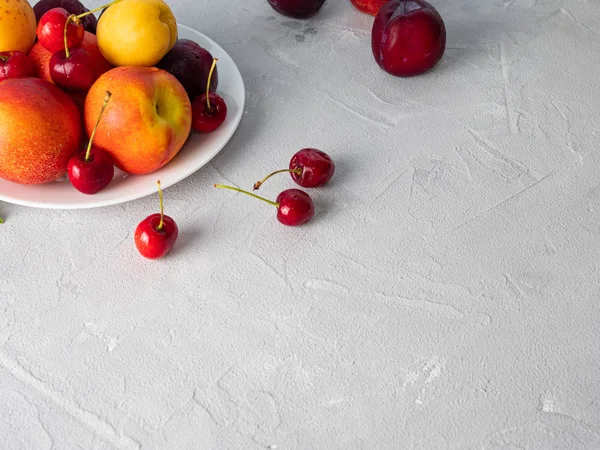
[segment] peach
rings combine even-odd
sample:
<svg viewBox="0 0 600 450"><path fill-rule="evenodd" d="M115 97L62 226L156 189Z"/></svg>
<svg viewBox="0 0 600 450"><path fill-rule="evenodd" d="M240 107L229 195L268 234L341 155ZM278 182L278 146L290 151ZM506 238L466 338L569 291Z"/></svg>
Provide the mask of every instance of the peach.
<svg viewBox="0 0 600 450"><path fill-rule="evenodd" d="M35 78L9 79L2 82L0 93L0 177L13 182L23 184L40 184L56 180L66 173L68 160L79 149L82 142L82 123L76 106L67 94L54 85L44 80Z"/></svg>
<svg viewBox="0 0 600 450"><path fill-rule="evenodd" d="M133 174L146 174L156 171L173 159L183 146L189 136L191 128L191 104L185 89L175 77L166 71L153 67L131 66L123 66L112 69L100 77L91 88L85 102L84 120L88 136L95 125L106 91L110 91L112 96L96 132L94 140L94 145L110 153L117 166L124 171Z"/></svg>

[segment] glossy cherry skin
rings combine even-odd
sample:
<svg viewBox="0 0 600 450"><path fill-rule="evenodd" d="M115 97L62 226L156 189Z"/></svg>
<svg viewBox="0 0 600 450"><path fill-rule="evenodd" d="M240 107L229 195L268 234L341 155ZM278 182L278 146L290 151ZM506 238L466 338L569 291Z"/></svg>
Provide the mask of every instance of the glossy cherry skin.
<svg viewBox="0 0 600 450"><path fill-rule="evenodd" d="M192 104L192 129L199 133L207 133L217 130L225 120L227 115L227 107L224 99L217 94L213 93L210 93L210 98L211 108L209 111L206 100L206 94L203 94L195 99Z"/></svg>
<svg viewBox="0 0 600 450"><path fill-rule="evenodd" d="M446 40L446 30L443 20L435 8L424 0L391 0L383 5L375 19L372 30L372 49L374 57L381 68L392 75L403 77L407 77L421 74L433 68L441 59L445 50Z"/></svg>
<svg viewBox="0 0 600 450"><path fill-rule="evenodd" d="M325 2L327 0L267 0L271 7L278 12L283 15L299 19L306 19L312 17L317 14Z"/></svg>
<svg viewBox="0 0 600 450"><path fill-rule="evenodd" d="M386 3L389 0L351 0L351 3L360 11L374 16L377 15L382 5Z"/></svg>
<svg viewBox="0 0 600 450"><path fill-rule="evenodd" d="M292 179L299 185L306 188L314 188L325 184L333 177L335 170L335 165L331 157L324 152L313 148L306 148L299 151L291 158L289 167L291 170L301 168L303 171L299 174L291 171Z"/></svg>
<svg viewBox="0 0 600 450"><path fill-rule="evenodd" d="M87 91L93 84L96 80L97 76L94 59L88 51L80 47L70 50L70 55L67 59L64 49L54 53L51 58L49 63L51 79L59 86L70 91Z"/></svg>
<svg viewBox="0 0 600 450"><path fill-rule="evenodd" d="M33 64L25 53L18 51L13 52L0 52L0 81L10 78L23 78L33 76L34 72Z"/></svg>
<svg viewBox="0 0 600 450"><path fill-rule="evenodd" d="M92 147L89 161L85 161L85 152L72 156L68 163L68 177L72 185L79 191L85 194L90 195L97 193L109 185L113 178L114 174L114 168L113 161L110 155L104 150Z"/></svg>
<svg viewBox="0 0 600 450"><path fill-rule="evenodd" d="M157 259L166 255L173 246L177 239L178 235L178 227L174 220L170 217L165 215L163 219L163 227L160 231L158 228L160 223L160 214L154 214L149 216L141 222L136 229L134 237L135 243L138 250L141 255L148 259Z"/></svg>
<svg viewBox="0 0 600 450"><path fill-rule="evenodd" d="M168 71L180 81L192 101L197 97L206 92L208 78L213 62L213 57L210 52L195 42L187 39L178 39L173 47L157 65L158 68ZM211 79L209 91L214 92L217 90L218 82L218 68L215 67Z"/></svg>
<svg viewBox="0 0 600 450"><path fill-rule="evenodd" d="M64 8L68 13L78 15L90 11L78 0L39 0L33 7L37 22L39 22L42 16L48 11L53 8ZM80 19L83 26L84 26L85 30L95 34L97 25L97 20L94 14L90 14Z"/></svg>
<svg viewBox="0 0 600 450"><path fill-rule="evenodd" d="M37 37L41 45L49 51L53 53L65 48L64 37L64 31L65 25L70 14L64 8L53 8L46 12L41 18L37 26ZM79 46L83 40L85 30L82 24L70 21L67 30L67 44L70 49Z"/></svg>
<svg viewBox="0 0 600 450"><path fill-rule="evenodd" d="M290 226L296 226L304 224L314 216L314 205L310 196L301 190L295 189L290 189L282 192L277 197L276 202L279 206L278 207L277 218L282 224Z"/></svg>

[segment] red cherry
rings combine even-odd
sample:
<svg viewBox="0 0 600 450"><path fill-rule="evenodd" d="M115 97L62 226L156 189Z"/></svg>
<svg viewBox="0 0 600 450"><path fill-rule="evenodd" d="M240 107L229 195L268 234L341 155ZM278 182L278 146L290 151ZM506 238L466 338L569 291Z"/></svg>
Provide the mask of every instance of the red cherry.
<svg viewBox="0 0 600 450"><path fill-rule="evenodd" d="M91 195L96 193L105 188L111 182L114 175L114 167L111 155L103 150L92 146L93 140L98 126L105 109L112 94L107 91L105 96L103 105L89 140L86 153L74 155L68 162L68 176L71 183L76 189L85 194Z"/></svg>
<svg viewBox="0 0 600 450"><path fill-rule="evenodd" d="M91 195L96 193L105 188L112 181L114 174L114 167L112 158L109 153L101 149L92 146L87 160L86 155L82 153L71 157L68 163L68 176L71 183L77 190L85 194Z"/></svg>
<svg viewBox="0 0 600 450"><path fill-rule="evenodd" d="M259 181L254 184L254 190L258 190L266 180L279 173L289 172L295 182L302 187L311 188L317 187L325 184L331 179L335 171L335 164L329 155L322 151L312 148L304 148L294 154L290 161L289 169L278 170L266 176L263 180Z"/></svg>
<svg viewBox="0 0 600 450"><path fill-rule="evenodd" d="M199 133L207 133L217 130L225 120L227 115L227 107L224 99L215 93L211 93L210 89L212 77L215 70L218 59L214 58L212 66L208 76L206 92L195 99L192 104L192 129Z"/></svg>
<svg viewBox="0 0 600 450"><path fill-rule="evenodd" d="M65 26L67 26L66 33L66 44L70 49L79 46L83 40L85 30L83 26L77 18L77 16L71 15L63 8L53 8L46 12L41 18L38 24L36 34L41 45L49 51L53 53L65 48Z"/></svg>
<svg viewBox="0 0 600 450"><path fill-rule="evenodd" d="M89 52L80 47L72 50L67 53L65 50L60 50L54 53L51 58L49 63L51 79L59 86L70 91L87 91L97 79L96 66L93 58Z"/></svg>
<svg viewBox="0 0 600 450"><path fill-rule="evenodd" d="M277 208L277 218L282 224L290 226L296 226L304 224L314 216L314 205L310 196L301 190L295 189L286 190L280 193L276 202L267 199L236 187L217 184L213 185L216 188L233 190L255 198L267 203Z"/></svg>
<svg viewBox="0 0 600 450"><path fill-rule="evenodd" d="M289 189L280 193L277 198L278 209L277 218L282 224L290 226L297 226L305 223L311 219L314 215L314 205L310 196L301 190L295 189Z"/></svg>
<svg viewBox="0 0 600 450"><path fill-rule="evenodd" d="M215 93L209 93L210 105L210 110L207 104L207 99L206 94L203 94L194 100L192 104L192 128L199 133L207 133L217 130L225 120L227 115L227 107L225 102L222 97Z"/></svg>
<svg viewBox="0 0 600 450"><path fill-rule="evenodd" d="M423 0L391 0L382 6L373 24L372 33L372 51L375 59L381 68L392 75L406 77L421 74L433 68L441 59L445 50L446 40L446 29L442 18L434 7Z"/></svg>
<svg viewBox="0 0 600 450"><path fill-rule="evenodd" d="M297 152L291 159L289 168L293 180L302 187L311 188L317 187L325 184L331 179L335 171L335 164L329 155L322 151L312 148L306 148Z"/></svg>
<svg viewBox="0 0 600 450"><path fill-rule="evenodd" d="M0 52L0 81L10 78L23 78L33 76L34 74L33 64L25 53L18 51L13 52Z"/></svg>
<svg viewBox="0 0 600 450"><path fill-rule="evenodd" d="M160 182L158 180L158 188L160 203L160 213L151 215L138 224L135 233L134 238L137 249L142 256L148 259L157 259L166 255L173 246L177 239L178 235L178 228L176 223L171 217L164 215L163 198Z"/></svg>

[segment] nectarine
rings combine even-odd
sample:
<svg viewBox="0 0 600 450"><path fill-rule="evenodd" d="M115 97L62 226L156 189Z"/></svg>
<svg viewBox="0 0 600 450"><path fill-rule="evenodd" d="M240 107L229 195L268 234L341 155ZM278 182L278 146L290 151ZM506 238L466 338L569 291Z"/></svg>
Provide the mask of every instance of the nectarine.
<svg viewBox="0 0 600 450"><path fill-rule="evenodd" d="M168 163L180 150L188 138L191 127L191 105L187 93L179 81L172 74L154 67L124 66L112 69L100 77L91 88L86 98L84 117L86 130L89 136L96 121L107 91L112 93L111 101L107 106L94 138L94 145L110 153L117 166L124 171L133 174L146 174L156 171Z"/></svg>
<svg viewBox="0 0 600 450"><path fill-rule="evenodd" d="M22 184L40 184L56 180L66 173L68 161L82 143L82 124L77 108L69 96L54 85L44 80L33 78L3 80L0 92L0 177L10 181Z"/></svg>

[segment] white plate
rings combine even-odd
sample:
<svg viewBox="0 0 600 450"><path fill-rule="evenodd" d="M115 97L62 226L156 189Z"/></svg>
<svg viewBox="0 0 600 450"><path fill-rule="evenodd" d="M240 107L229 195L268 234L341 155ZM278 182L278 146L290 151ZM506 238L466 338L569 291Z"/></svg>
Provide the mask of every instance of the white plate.
<svg viewBox="0 0 600 450"><path fill-rule="evenodd" d="M228 112L226 120L220 128L210 134L202 135L194 134L175 158L163 168L151 174L140 176L128 176L115 168L115 177L108 187L95 195L84 195L71 186L66 178L56 182L34 186L15 184L0 178L0 200L11 203L32 207L62 209L77 209L99 207L122 203L156 193L156 182L159 178L164 189L191 175L206 164L220 152L233 135L242 118L245 101L245 88L240 72L231 57L216 43L204 35L183 25L179 25L179 38L191 39L208 50L213 56L219 59L218 68L219 82L217 91L226 101Z"/></svg>

